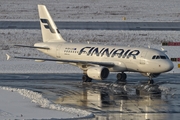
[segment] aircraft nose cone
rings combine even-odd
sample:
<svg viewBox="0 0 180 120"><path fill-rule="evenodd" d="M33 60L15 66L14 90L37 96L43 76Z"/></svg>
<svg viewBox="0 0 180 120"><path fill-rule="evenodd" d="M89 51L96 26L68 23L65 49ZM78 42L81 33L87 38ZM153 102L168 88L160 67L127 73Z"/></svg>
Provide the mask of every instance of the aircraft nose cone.
<svg viewBox="0 0 180 120"><path fill-rule="evenodd" d="M170 61L168 62L164 65L164 68L166 72L171 71L174 67L173 63Z"/></svg>

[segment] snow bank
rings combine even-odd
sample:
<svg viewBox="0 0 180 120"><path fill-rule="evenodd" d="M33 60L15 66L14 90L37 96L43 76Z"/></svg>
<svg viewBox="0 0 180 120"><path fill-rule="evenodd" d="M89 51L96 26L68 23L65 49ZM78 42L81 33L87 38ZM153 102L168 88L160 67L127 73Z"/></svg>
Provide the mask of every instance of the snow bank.
<svg viewBox="0 0 180 120"><path fill-rule="evenodd" d="M87 111L74 108L66 107L62 106L58 104L55 104L44 98L43 98L41 94L39 93L24 89L15 88L5 87L1 87L0 85L0 89L6 90L10 91L17 92L21 95L27 98L31 99L31 102L38 104L40 107L49 109L61 111L66 112L73 114L77 114L78 115L77 117L93 116L93 114ZM3 95L0 96L3 97ZM1 109L3 109L2 107ZM62 117L63 119L63 116Z"/></svg>

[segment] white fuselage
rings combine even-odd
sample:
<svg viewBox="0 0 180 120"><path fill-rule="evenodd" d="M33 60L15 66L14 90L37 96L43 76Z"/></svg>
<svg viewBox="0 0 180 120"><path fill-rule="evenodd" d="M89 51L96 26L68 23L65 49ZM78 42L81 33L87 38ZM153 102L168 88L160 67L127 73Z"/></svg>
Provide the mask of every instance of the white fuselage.
<svg viewBox="0 0 180 120"><path fill-rule="evenodd" d="M169 71L174 68L173 67L173 63L172 63L164 52L154 49L139 47L135 47L115 46L107 45L87 44L76 43L60 42L46 42L42 43L37 43L33 46L42 47L46 47L50 48L49 50L37 49L40 51L55 58L63 60L74 60L87 62L91 61L96 62L110 62L115 64L116 65L112 67L108 67L109 71L112 72L119 72L130 71L134 72L151 73L161 73ZM83 70L83 68L81 65L72 63L72 65L76 65L77 66Z"/></svg>

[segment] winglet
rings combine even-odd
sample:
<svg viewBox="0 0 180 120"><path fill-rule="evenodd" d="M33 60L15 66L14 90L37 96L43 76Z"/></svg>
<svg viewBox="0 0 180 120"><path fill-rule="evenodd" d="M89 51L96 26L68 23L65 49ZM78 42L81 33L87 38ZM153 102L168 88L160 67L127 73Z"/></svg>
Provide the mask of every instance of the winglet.
<svg viewBox="0 0 180 120"><path fill-rule="evenodd" d="M7 60L9 60L11 58L10 55L6 54Z"/></svg>

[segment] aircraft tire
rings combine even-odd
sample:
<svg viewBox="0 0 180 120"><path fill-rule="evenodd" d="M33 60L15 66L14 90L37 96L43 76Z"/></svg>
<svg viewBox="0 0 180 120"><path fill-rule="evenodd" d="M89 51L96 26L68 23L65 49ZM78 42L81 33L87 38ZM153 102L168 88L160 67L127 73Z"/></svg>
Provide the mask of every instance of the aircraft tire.
<svg viewBox="0 0 180 120"><path fill-rule="evenodd" d="M122 77L123 77L122 74L123 73L118 73L117 76L116 76L118 81L121 81Z"/></svg>
<svg viewBox="0 0 180 120"><path fill-rule="evenodd" d="M89 78L87 82L91 82L92 80L92 78Z"/></svg>
<svg viewBox="0 0 180 120"><path fill-rule="evenodd" d="M122 81L126 81L127 75L124 73L122 73Z"/></svg>
<svg viewBox="0 0 180 120"><path fill-rule="evenodd" d="M126 81L127 75L124 73L118 73L117 76L117 80L120 81Z"/></svg>
<svg viewBox="0 0 180 120"><path fill-rule="evenodd" d="M154 80L150 79L152 80L148 80L148 84L154 84Z"/></svg>
<svg viewBox="0 0 180 120"><path fill-rule="evenodd" d="M118 73L117 76L117 82L118 84L122 84L122 85L126 84L126 80L127 76L125 73Z"/></svg>
<svg viewBox="0 0 180 120"><path fill-rule="evenodd" d="M87 80L87 75L83 75L82 78L83 82L86 82Z"/></svg>
<svg viewBox="0 0 180 120"><path fill-rule="evenodd" d="M83 75L82 78L83 82L91 82L92 80L92 78L90 78L86 75Z"/></svg>

